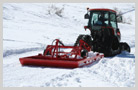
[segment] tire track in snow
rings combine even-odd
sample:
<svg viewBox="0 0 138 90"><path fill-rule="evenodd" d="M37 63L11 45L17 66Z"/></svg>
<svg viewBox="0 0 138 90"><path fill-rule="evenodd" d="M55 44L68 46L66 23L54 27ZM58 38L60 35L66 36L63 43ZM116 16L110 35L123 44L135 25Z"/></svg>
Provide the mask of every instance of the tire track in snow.
<svg viewBox="0 0 138 90"><path fill-rule="evenodd" d="M35 44L40 46L30 47L28 48L24 47L17 49L10 49L3 51L3 56L4 58L8 56L13 55L20 54L33 51L43 50L45 46L44 44L35 42L28 42L15 40L9 39L3 39L3 41L14 42L12 43L17 42L21 43L25 43L29 44L27 43L31 44Z"/></svg>
<svg viewBox="0 0 138 90"><path fill-rule="evenodd" d="M43 50L43 47L35 47L37 48L33 47L35 48L29 48L21 49L17 49L11 50L13 49L7 50L3 53L3 56L4 58L10 55L20 54L33 51L42 50Z"/></svg>

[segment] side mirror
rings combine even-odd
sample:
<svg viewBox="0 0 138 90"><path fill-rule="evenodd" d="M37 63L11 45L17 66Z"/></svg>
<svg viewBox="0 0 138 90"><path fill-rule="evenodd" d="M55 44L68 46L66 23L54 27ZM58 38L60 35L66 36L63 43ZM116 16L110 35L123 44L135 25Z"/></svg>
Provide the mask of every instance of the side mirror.
<svg viewBox="0 0 138 90"><path fill-rule="evenodd" d="M123 21L122 16L118 16L117 18L117 22L122 22Z"/></svg>
<svg viewBox="0 0 138 90"><path fill-rule="evenodd" d="M84 19L89 19L90 17L88 13L87 12L84 16Z"/></svg>

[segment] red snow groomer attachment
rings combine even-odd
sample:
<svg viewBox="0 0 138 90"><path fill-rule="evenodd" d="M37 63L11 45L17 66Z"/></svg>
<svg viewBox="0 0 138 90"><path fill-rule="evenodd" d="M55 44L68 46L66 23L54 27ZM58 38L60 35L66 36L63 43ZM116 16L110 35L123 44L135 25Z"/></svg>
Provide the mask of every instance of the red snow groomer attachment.
<svg viewBox="0 0 138 90"><path fill-rule="evenodd" d="M42 66L54 67L71 68L75 68L80 67L91 64L96 61L99 60L105 56L101 53L95 53L91 51L91 47L85 42L82 40L80 40L79 46L64 46L64 45L60 40L56 39L52 42L56 41L55 44L56 45L48 45L46 49L44 51L43 55L41 54L39 54L35 56L26 57L22 58L19 59L21 64L24 65ZM70 49L71 49L71 51L67 51Z"/></svg>

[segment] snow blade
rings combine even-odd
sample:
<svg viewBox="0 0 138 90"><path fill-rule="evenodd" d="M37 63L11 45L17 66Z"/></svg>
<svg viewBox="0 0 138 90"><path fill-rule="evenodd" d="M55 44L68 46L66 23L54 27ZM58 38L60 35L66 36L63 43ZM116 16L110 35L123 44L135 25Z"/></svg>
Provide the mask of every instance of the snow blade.
<svg viewBox="0 0 138 90"><path fill-rule="evenodd" d="M88 46L87 42L86 44L83 40L80 40L80 45L78 46L65 46L62 44L60 43L62 42L57 39L53 41L56 41L56 45L48 45L46 49L45 49L43 54L44 55L40 54L33 56L26 57L20 58L19 59L21 64L24 65L42 66L53 67L71 68L83 67L84 66L91 64L96 61L99 60L104 57L104 54L100 53L98 53L90 51L92 49ZM67 49L71 49L71 51L70 52L60 51L58 51L62 49L61 48ZM85 54L81 52L84 50L85 50L89 51L84 53L86 54L84 55L81 54Z"/></svg>

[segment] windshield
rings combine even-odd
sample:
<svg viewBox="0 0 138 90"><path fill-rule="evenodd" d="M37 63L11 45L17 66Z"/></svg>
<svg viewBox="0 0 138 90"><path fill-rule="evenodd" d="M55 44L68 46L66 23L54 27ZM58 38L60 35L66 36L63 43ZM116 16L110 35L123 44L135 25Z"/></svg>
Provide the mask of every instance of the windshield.
<svg viewBox="0 0 138 90"><path fill-rule="evenodd" d="M109 16L108 12L103 12L105 13L101 12L97 12L99 11L95 12L92 12L91 17L91 22L90 22L92 26L105 26L109 25L109 20L108 22L109 18L108 20Z"/></svg>
<svg viewBox="0 0 138 90"><path fill-rule="evenodd" d="M99 11L92 11L90 17L89 25L92 26L109 26L115 28L117 28L116 18L116 14L111 12L110 13L106 11L101 11L103 12Z"/></svg>

